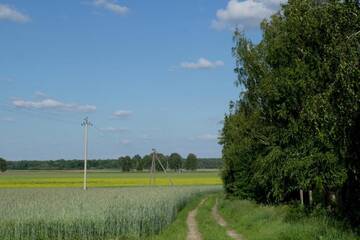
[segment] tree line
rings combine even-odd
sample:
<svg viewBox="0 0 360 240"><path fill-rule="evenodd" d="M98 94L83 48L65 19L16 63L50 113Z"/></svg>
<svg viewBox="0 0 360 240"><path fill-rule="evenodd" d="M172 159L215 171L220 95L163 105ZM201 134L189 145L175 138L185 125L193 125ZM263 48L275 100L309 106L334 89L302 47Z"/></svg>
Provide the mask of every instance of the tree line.
<svg viewBox="0 0 360 240"><path fill-rule="evenodd" d="M5 172L7 169L7 164L5 159L1 158L0 159L0 172Z"/></svg>
<svg viewBox="0 0 360 240"><path fill-rule="evenodd" d="M0 169L2 165L9 170L81 170L84 166L84 160L66 160L62 159L60 160L38 160L4 161L0 161ZM128 156L124 156L117 159L110 159L88 160L88 169L123 169L124 166L126 169L135 170L149 169L151 164L151 153L142 157L139 154L132 157ZM192 164L178 154L172 154L168 156L159 153L158 156L162 161L164 165L168 167L168 169L178 170L179 168L184 169L219 169L222 164L221 158L197 158L196 164ZM176 156L180 156L181 164L179 160ZM196 156L190 153L188 157L192 155L196 157ZM174 159L178 159L175 162Z"/></svg>
<svg viewBox="0 0 360 240"><path fill-rule="evenodd" d="M230 112L225 116L224 125L220 142L223 146L224 168L222 174L227 194L271 204L302 200L307 207L316 204L348 219L355 225L360 225L360 32L360 12L359 1L351 0L342 1L338 0L292 0L282 6L281 11L262 22L261 27L263 39L256 45L239 31L235 31L233 54L236 60L237 85L241 87L241 94L239 100L230 103Z"/></svg>
<svg viewBox="0 0 360 240"><path fill-rule="evenodd" d="M157 158L161 163L165 169L170 169L176 171L180 171L181 169L192 170L196 170L198 167L198 160L196 155L191 153L188 155L186 159L183 159L180 154L176 153L172 153L168 157L161 153L157 153L156 156L153 156L153 153L150 154L143 157L136 155L132 158L128 156L122 157L119 158L122 170L123 171L129 171L134 170L141 171L145 169L150 169L151 164L153 159L153 157ZM162 170L161 165L156 162L156 170Z"/></svg>

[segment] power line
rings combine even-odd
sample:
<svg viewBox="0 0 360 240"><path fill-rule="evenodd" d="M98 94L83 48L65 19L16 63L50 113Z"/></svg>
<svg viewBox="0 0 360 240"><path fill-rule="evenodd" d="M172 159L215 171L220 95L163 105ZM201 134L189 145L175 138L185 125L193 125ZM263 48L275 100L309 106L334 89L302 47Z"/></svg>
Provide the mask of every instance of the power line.
<svg viewBox="0 0 360 240"><path fill-rule="evenodd" d="M44 119L49 120L56 121L69 124L77 125L79 123L76 121L70 120L68 119L60 118L61 116L60 115L53 112L52 113L48 112L44 112L31 109L15 108L10 105L0 104L0 106L7 107L4 109L5 108L0 108L0 111L9 112L19 114L24 114L31 117L34 117L38 119Z"/></svg>
<svg viewBox="0 0 360 240"><path fill-rule="evenodd" d="M78 122L75 120L73 120L61 118L61 115L54 112L44 112L31 109L15 108L10 105L2 104L0 102L0 106L4 106L7 109L1 108L0 107L0 111L7 112L23 114L39 119L44 119L48 120L61 122L63 123L70 124L78 126ZM107 135L104 133L112 134L114 134L110 132L106 132L100 128L93 125L94 129L102 136L103 136Z"/></svg>
<svg viewBox="0 0 360 240"><path fill-rule="evenodd" d="M69 119L63 119L61 113L49 112L42 111L38 109L17 108L11 105L7 104L0 103L0 112L8 112L18 114L24 114L29 117L31 117L37 119L52 121L53 122L54 121L58 122L75 126L78 126L78 121ZM102 137L106 137L106 138L110 136L110 134L115 135L115 133L113 132L108 132L103 130L95 125L96 126L92 125L98 134Z"/></svg>

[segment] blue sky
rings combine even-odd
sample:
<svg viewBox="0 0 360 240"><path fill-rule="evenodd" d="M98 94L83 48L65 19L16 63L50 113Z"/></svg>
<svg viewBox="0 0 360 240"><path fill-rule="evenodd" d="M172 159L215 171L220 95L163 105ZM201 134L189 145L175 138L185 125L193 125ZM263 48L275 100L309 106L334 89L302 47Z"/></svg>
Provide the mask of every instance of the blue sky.
<svg viewBox="0 0 360 240"><path fill-rule="evenodd" d="M0 0L0 92L0 156L10 160L29 159L70 159L82 157L83 130L80 124L86 115L94 125L89 135L90 158L113 158L121 155L148 154L153 147L166 154L177 152L185 156L191 152L203 157L221 157L221 147L217 143L217 137L222 126L221 121L228 110L228 101L237 99L240 91L234 85L236 75L232 72L235 64L231 51L233 45L231 29L237 26L244 30L248 37L257 42L262 37L258 27L260 20L267 17L279 8L280 0L215 0L148 1L142 0L69 0L55 1L35 0L31 1L11 0Z"/></svg>

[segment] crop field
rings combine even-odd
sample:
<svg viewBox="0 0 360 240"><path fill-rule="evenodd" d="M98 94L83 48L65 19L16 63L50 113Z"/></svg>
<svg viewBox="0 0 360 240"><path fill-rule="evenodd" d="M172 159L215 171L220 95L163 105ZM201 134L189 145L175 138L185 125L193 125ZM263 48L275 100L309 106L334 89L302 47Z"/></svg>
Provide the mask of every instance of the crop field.
<svg viewBox="0 0 360 240"><path fill-rule="evenodd" d="M49 189L0 189L0 232L1 240L21 240L28 239L45 240L49 239L68 240L87 239L85 240L102 239L138 238L158 233L174 220L179 210L183 208L189 200L201 193L207 193L220 190L221 186L205 186L177 187L148 187L126 188L98 188L85 191L74 189L57 188Z"/></svg>
<svg viewBox="0 0 360 240"><path fill-rule="evenodd" d="M74 187L81 187L83 183L83 175L81 171L8 171L0 175L0 188L48 188L61 187L65 188ZM144 186L149 185L150 174L147 172L124 173L119 171L90 171L88 174L88 187L116 187L139 186ZM161 186L169 185L168 177L170 177L175 185L181 186L208 185L221 185L222 183L218 171L198 171L196 172L176 173L172 172L167 175L160 173L156 173L156 185Z"/></svg>

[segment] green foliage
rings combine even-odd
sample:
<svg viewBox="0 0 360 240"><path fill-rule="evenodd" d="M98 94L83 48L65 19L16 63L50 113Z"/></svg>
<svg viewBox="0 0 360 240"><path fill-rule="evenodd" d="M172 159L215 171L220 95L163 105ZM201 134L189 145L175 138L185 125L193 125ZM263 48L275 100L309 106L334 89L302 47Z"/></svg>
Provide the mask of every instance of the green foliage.
<svg viewBox="0 0 360 240"><path fill-rule="evenodd" d="M128 172L131 171L134 167L133 161L132 161L131 157L127 156L123 157L120 157L119 159L122 171L124 172Z"/></svg>
<svg viewBox="0 0 360 240"><path fill-rule="evenodd" d="M222 167L223 163L221 158L198 158L198 169L220 169Z"/></svg>
<svg viewBox="0 0 360 240"><path fill-rule="evenodd" d="M23 160L21 161L8 161L8 169L11 170L76 170L84 168L84 160L45 160L41 161L29 160ZM119 159L104 159L102 160L88 160L87 165L88 163L88 169L119 169L121 168Z"/></svg>
<svg viewBox="0 0 360 240"><path fill-rule="evenodd" d="M334 193L338 199L336 208L356 223L360 223L360 201L358 197L360 193L360 78L360 33L360 9L358 1L349 1L332 0L325 1L305 0L293 0L282 6L281 11L262 23L263 39L256 46L237 30L234 37L235 45L233 52L238 65L235 71L238 76L237 84L242 87L241 98L236 102L230 104L230 114L226 116L220 142L223 146L223 179L227 193L244 198L250 198L262 202L276 203L298 199L298 190L313 191L324 195L324 205L329 205L329 196Z"/></svg>
<svg viewBox="0 0 360 240"><path fill-rule="evenodd" d="M7 169L7 163L5 159L1 158L0 159L0 172L5 172Z"/></svg>
<svg viewBox="0 0 360 240"><path fill-rule="evenodd" d="M166 167L167 169L169 157L161 153L157 153L157 155L156 155L159 160L165 169ZM161 166L157 161L156 164L156 170L159 171L163 171L162 167Z"/></svg>
<svg viewBox="0 0 360 240"><path fill-rule="evenodd" d="M185 161L185 169L190 170L196 170L198 167L198 160L195 154L191 153L187 156L187 157Z"/></svg>
<svg viewBox="0 0 360 240"><path fill-rule="evenodd" d="M146 169L150 169L152 160L152 155L146 155L143 157L144 167Z"/></svg>
<svg viewBox="0 0 360 240"><path fill-rule="evenodd" d="M169 157L168 162L169 160L169 168L174 170L177 171L181 169L183 164L183 161L181 155L177 153L172 153Z"/></svg>
<svg viewBox="0 0 360 240"><path fill-rule="evenodd" d="M132 161L135 165L137 171L142 171L144 168L145 163L144 162L140 155L135 155L132 159Z"/></svg>

